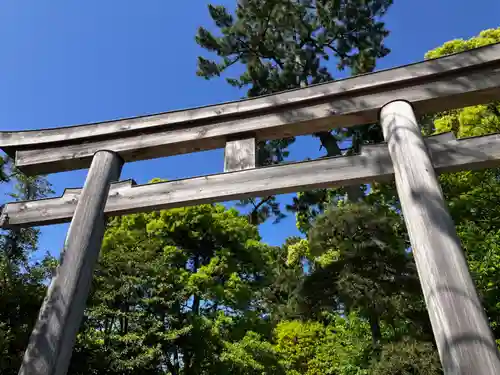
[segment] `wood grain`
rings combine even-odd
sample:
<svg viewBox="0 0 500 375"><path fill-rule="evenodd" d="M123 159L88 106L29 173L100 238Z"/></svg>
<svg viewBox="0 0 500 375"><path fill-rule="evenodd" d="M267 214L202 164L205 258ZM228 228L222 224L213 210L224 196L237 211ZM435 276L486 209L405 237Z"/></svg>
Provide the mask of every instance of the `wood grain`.
<svg viewBox="0 0 500 375"><path fill-rule="evenodd" d="M429 154L410 103L396 100L381 109L381 123L394 168L396 185L423 291L442 365L446 375L468 374L485 375L500 374L500 357L485 314L472 281L454 224L447 210L443 195Z"/></svg>
<svg viewBox="0 0 500 375"><path fill-rule="evenodd" d="M416 67L414 77L403 71L407 79L386 78L383 84L377 84L377 73L357 77L357 85L351 81L346 89L346 80L267 97L267 100L276 100L276 106L269 105L266 110L246 110L238 112L238 116L225 116L226 110L217 110L219 114L199 120L172 123L168 126L147 128L141 131L116 133L115 138L90 136L86 138L80 138L69 135L68 130L58 129L65 134L66 141L44 144L39 140L37 146L2 146L5 151L16 154L16 165L26 174L51 173L76 169L87 168L95 151L106 149L119 153L124 160L129 162L224 147L227 141L239 134L254 134L257 140L275 139L327 130L340 126L344 127L377 122L380 108L395 97L412 102L417 112L421 114L489 102L500 98L500 44L495 46L486 54L486 49L454 56L456 67L461 65L469 67L446 72L440 59L422 63L427 74L418 76ZM429 74L433 65L437 73ZM300 97L293 101L290 95ZM390 74L398 74L397 68ZM279 95L284 95L289 99L284 99ZM499 52L495 55L491 51Z"/></svg>
<svg viewBox="0 0 500 375"><path fill-rule="evenodd" d="M81 142L102 137L113 137L161 128L177 126L181 125L187 127L195 126L238 118L242 119L271 111L286 111L287 107L308 106L312 101L319 100L329 102L347 94L357 96L361 91L370 92L415 85L414 81L423 81L430 82L438 76L454 74L462 70L474 70L500 60L500 44L495 44L435 59L349 78L328 83L320 84L267 96L220 104L150 115L69 127L17 132L0 132L0 147L11 151L23 146L36 145L58 142Z"/></svg>
<svg viewBox="0 0 500 375"><path fill-rule="evenodd" d="M347 157L326 158L317 160L206 176L146 185L133 186L131 180L112 185L105 209L107 215L120 215L135 212L143 212L197 204L228 201L237 199L287 193L325 187L344 186L375 181L390 180L393 176L393 170L386 144L364 147L361 154ZM436 170L442 172L491 167L500 165L500 134L456 140L450 132L425 139ZM62 197L33 201L8 203L3 210L3 228L24 226L43 225L70 221L80 194L78 189L68 189Z"/></svg>
<svg viewBox="0 0 500 375"><path fill-rule="evenodd" d="M256 167L256 141L254 137L246 138L236 140L228 141L225 146L224 163L224 172L228 172L254 168Z"/></svg>
<svg viewBox="0 0 500 375"><path fill-rule="evenodd" d="M67 236L60 263L48 290L24 356L19 375L65 375L68 368L76 335L82 319L91 282L94 266L97 261L105 228L105 222L104 209L110 189L110 182L118 180L123 162L118 155L108 151L100 151L95 155L84 186L79 195L79 200L74 209L74 214Z"/></svg>

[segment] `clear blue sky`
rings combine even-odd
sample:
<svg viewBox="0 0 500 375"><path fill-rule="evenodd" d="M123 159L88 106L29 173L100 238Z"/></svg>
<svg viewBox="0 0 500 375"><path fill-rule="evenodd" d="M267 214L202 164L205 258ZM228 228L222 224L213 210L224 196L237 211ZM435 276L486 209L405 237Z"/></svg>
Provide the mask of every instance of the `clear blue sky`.
<svg viewBox="0 0 500 375"><path fill-rule="evenodd" d="M91 0L79 1L57 0L0 0L0 39L2 55L0 59L0 130L15 130L45 128L99 121L146 114L237 99L244 95L221 80L205 81L195 75L197 55L204 53L195 43L194 36L199 26L211 27L207 9L208 1L136 0ZM393 52L378 64L378 68L386 68L421 60L425 52L449 40L474 36L484 29L500 26L500 0L396 0L386 19L391 35L386 42ZM172 179L219 172L223 170L223 154L221 150L129 164L123 169L122 178L133 178L141 184L154 177ZM265 241L278 245L289 235L296 234L294 218L290 217L277 225L269 223L261 226L261 233ZM44 227L41 248L57 255L62 246L67 225ZM58 194L66 187L75 187L83 185L86 170L49 176ZM302 139L292 147L292 158L298 160L317 154L318 143ZM234 6L236 0L213 1L218 4Z"/></svg>

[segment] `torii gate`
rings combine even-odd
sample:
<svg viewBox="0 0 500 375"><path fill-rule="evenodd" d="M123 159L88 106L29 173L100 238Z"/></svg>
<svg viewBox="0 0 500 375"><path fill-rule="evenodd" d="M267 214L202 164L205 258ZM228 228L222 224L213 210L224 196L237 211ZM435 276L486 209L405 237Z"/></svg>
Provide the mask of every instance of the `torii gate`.
<svg viewBox="0 0 500 375"><path fill-rule="evenodd" d="M446 207L436 174L440 172L500 166L500 134L456 140L452 134L444 134L423 139L416 119L417 115L484 103L500 99L500 43L445 57L268 96L205 107L72 127L16 132L0 132L0 148L15 159L16 166L27 174L41 174L89 168L84 187L80 189L66 189L62 197L5 204L0 222L2 228L44 225L71 221L59 266L48 290L21 366L19 375L63 375L67 372L76 335L80 325L105 228L105 217L192 205L391 179L395 180L439 354L446 374L468 374L481 375L500 374L500 361L495 342L469 272L454 225ZM379 121L387 143L365 147L360 155L330 158L258 168L255 162L256 141L306 134ZM153 184L137 185L131 180L118 182L123 163L225 147L225 173Z"/></svg>

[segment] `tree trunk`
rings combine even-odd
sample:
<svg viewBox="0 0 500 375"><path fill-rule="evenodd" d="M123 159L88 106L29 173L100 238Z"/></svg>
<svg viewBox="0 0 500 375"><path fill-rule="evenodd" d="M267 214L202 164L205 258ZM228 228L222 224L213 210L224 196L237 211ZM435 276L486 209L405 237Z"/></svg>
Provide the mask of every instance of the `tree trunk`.
<svg viewBox="0 0 500 375"><path fill-rule="evenodd" d="M180 370L179 357L178 349L176 348L175 347L174 356L174 364L173 364L175 372L172 373L172 375L176 375L179 374Z"/></svg>
<svg viewBox="0 0 500 375"><path fill-rule="evenodd" d="M380 322L378 316L374 314L371 314L369 320L371 330L373 346L376 347L380 342L382 337L381 336Z"/></svg>
<svg viewBox="0 0 500 375"><path fill-rule="evenodd" d="M320 140L321 144L326 150L329 157L334 156L341 156L341 150L337 143L337 140L334 135L331 134L331 132L320 132L316 134ZM363 196L360 185L356 185L352 186L345 186L344 188L346 192L346 200L353 201L351 202L359 201Z"/></svg>
<svg viewBox="0 0 500 375"><path fill-rule="evenodd" d="M200 297L194 293L193 298L192 311L195 315L199 315L200 299ZM193 273L197 273L198 269L200 266L200 260L198 255L196 255L194 256L193 267Z"/></svg>
<svg viewBox="0 0 500 375"><path fill-rule="evenodd" d="M258 208L254 208L248 216L249 220L249 222L251 225L255 225L255 226L259 225L258 214Z"/></svg>

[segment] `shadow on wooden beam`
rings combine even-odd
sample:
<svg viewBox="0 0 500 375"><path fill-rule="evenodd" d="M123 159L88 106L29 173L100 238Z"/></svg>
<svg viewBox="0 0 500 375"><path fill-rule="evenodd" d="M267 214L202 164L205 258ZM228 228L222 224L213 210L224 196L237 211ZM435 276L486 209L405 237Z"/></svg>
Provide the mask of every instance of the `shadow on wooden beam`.
<svg viewBox="0 0 500 375"><path fill-rule="evenodd" d="M315 160L211 175L144 185L137 185L130 180L112 184L104 212L111 217L130 213L145 212L194 205L235 200L244 198L288 193L314 189L390 180L393 176L393 169L386 143L372 146L364 146L360 155L334 157ZM451 132L426 138L426 146L430 151L434 166L438 172L444 172L492 167L500 165L500 134L467 138L456 140ZM30 201L9 203L3 207L1 227L5 228L44 225L71 221L81 189L66 189L62 197Z"/></svg>

